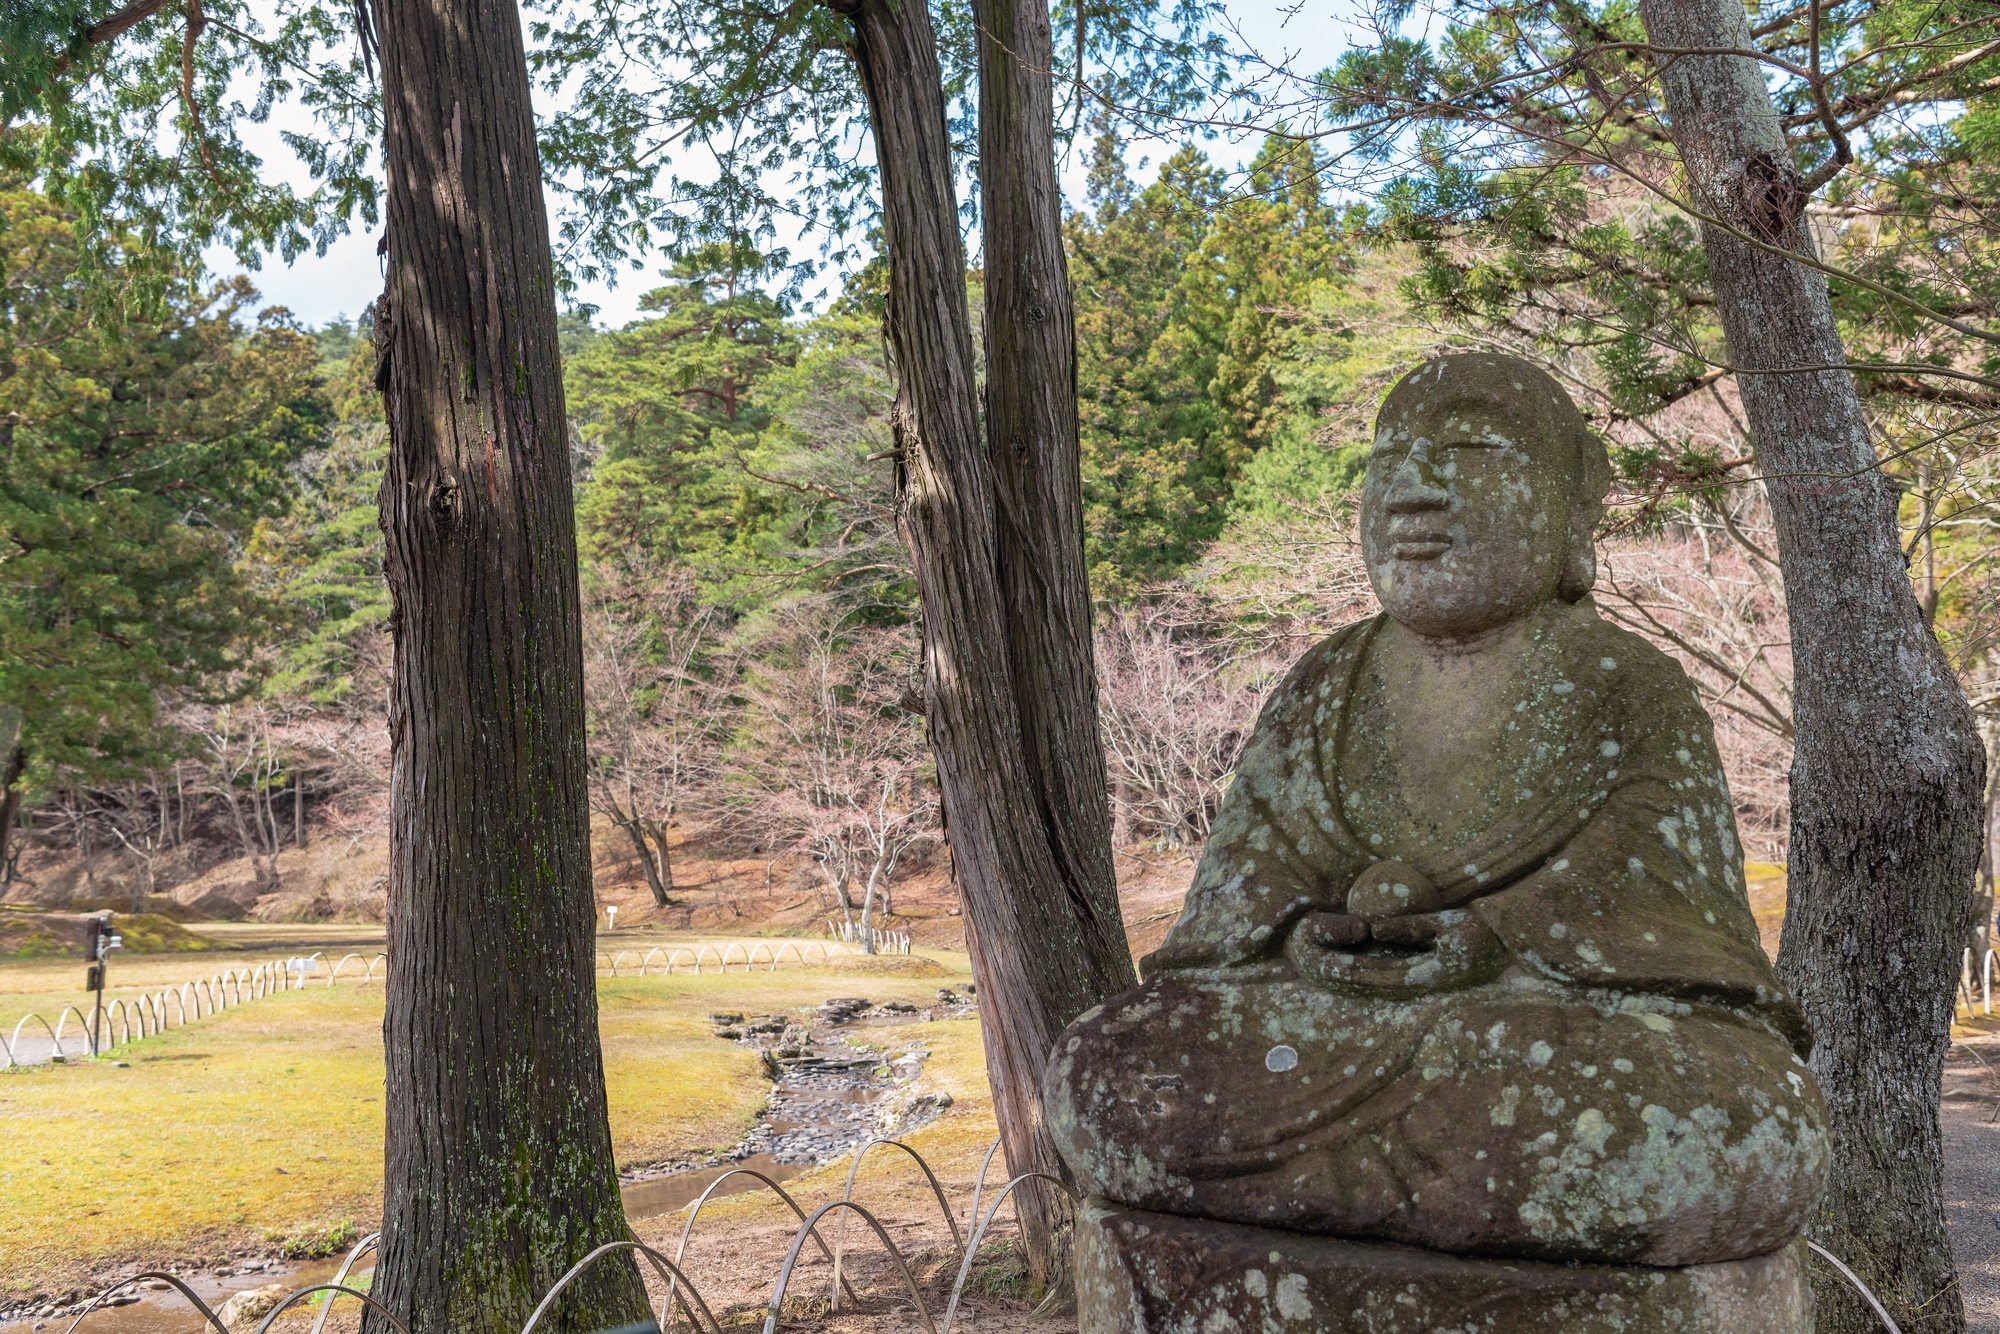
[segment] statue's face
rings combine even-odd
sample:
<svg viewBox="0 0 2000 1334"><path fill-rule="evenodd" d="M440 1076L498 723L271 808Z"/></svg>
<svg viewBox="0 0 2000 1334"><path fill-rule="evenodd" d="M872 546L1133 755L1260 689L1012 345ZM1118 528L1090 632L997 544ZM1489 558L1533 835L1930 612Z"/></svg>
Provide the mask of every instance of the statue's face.
<svg viewBox="0 0 2000 1334"><path fill-rule="evenodd" d="M1386 611L1399 623L1422 635L1447 637L1475 634L1515 621L1555 596L1569 542L1569 510L1576 481L1574 447L1534 420L1541 413L1505 414L1479 395L1452 394L1441 384L1428 404L1423 394L1398 392L1385 408L1368 463L1362 497L1362 545L1372 585Z"/></svg>

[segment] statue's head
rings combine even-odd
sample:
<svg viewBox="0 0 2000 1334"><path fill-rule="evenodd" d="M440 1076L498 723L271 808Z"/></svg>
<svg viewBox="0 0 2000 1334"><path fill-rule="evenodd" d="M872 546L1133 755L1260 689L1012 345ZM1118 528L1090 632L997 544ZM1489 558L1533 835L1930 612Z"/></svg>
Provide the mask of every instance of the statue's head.
<svg viewBox="0 0 2000 1334"><path fill-rule="evenodd" d="M1555 598L1576 602L1588 593L1596 575L1592 539L1610 477L1605 447L1586 427L1568 394L1546 373L1515 357L1476 353L1435 357L1401 379L1382 404L1362 490L1362 544L1371 582L1387 613L1409 629L1432 637L1475 634L1517 620Z"/></svg>

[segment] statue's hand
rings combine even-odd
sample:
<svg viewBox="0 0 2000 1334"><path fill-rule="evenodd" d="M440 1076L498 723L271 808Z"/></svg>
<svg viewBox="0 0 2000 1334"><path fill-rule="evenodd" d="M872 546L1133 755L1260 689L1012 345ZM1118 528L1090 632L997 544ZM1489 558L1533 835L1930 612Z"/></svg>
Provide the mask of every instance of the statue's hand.
<svg viewBox="0 0 2000 1334"><path fill-rule="evenodd" d="M1417 995L1429 992L1458 990L1488 981L1504 970L1508 957L1500 939L1466 910L1406 915L1367 922L1351 914L1327 912L1310 914L1300 920L1285 944L1287 956L1303 977L1332 991Z"/></svg>
<svg viewBox="0 0 2000 1334"><path fill-rule="evenodd" d="M1371 923L1371 938L1386 945L1417 949L1429 947L1438 937L1442 929L1437 915L1427 913L1389 918Z"/></svg>
<svg viewBox="0 0 2000 1334"><path fill-rule="evenodd" d="M1446 906L1438 891L1420 870L1401 861L1388 860L1375 863L1357 877L1349 889L1346 899L1347 911L1372 923L1395 917L1434 913Z"/></svg>
<svg viewBox="0 0 2000 1334"><path fill-rule="evenodd" d="M1369 941L1371 934L1369 924L1360 916L1337 912L1315 912L1303 917L1294 929L1293 939L1300 939L1311 948L1329 950L1363 946Z"/></svg>

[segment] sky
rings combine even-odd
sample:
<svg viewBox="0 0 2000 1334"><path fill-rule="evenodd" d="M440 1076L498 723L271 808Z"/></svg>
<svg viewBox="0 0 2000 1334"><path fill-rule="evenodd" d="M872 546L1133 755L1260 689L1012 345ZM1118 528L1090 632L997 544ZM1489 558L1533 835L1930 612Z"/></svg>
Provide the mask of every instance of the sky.
<svg viewBox="0 0 2000 1334"><path fill-rule="evenodd" d="M381 291L382 277L376 250L380 227L368 234L352 233L333 244L323 256L307 253L288 266L273 257L249 275L268 305L282 306L314 328L337 318L355 316ZM1226 15L1237 41L1301 71L1313 71L1333 63L1353 33L1354 0L1295 0L1290 7L1270 0L1226 0ZM246 143L262 157L270 174L304 190L311 178L279 137L283 130L311 132L310 121L296 106L279 106L267 124L240 126ZM655 284L656 262L643 271L624 274L615 288L597 282L583 287L577 297L598 308L597 323L616 328L637 316L639 299ZM1204 145L1212 158L1227 167L1246 162L1258 146L1254 139L1233 143L1225 138ZM1065 191L1073 203L1082 200L1083 166L1080 143L1059 166ZM1137 159L1145 159L1154 169L1165 155L1158 143L1134 146L1134 177L1143 181L1151 174ZM246 271L227 250L216 250L207 257L212 270L223 275ZM795 237L779 238L797 253L812 245Z"/></svg>

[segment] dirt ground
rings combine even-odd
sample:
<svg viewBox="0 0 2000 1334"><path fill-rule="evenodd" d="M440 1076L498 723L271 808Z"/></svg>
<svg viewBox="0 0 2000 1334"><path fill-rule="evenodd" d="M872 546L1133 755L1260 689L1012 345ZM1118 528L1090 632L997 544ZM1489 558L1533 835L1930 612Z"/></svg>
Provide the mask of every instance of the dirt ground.
<svg viewBox="0 0 2000 1334"><path fill-rule="evenodd" d="M903 1257L909 1277L866 1222L854 1216L842 1238L833 1214L823 1224L823 1235L840 1246L842 1277L860 1301L844 1294L839 1312L831 1308L833 1264L809 1242L802 1249L787 1285L785 1329L898 1334L923 1330L911 1293L912 1280L934 1319L941 1325L963 1254L934 1197L918 1180L858 1182L854 1198L874 1215ZM712 1221L705 1211L691 1238L683 1268L719 1322L726 1326L760 1324L799 1225L770 1195L740 1205L734 1216ZM1033 1304L1026 1300L1010 1210L1003 1205L1001 1219L984 1235L954 1327L988 1331L1025 1331ZM671 1257L676 1253L686 1214L674 1214L638 1227L640 1239ZM962 1235L971 1181L941 1177ZM807 1212L838 1196L841 1180L825 1188L800 1190L794 1197ZM1047 1334L1074 1334L1074 1317L1034 1321L1033 1329ZM647 1273L656 1306L666 1293L656 1274Z"/></svg>

